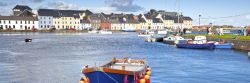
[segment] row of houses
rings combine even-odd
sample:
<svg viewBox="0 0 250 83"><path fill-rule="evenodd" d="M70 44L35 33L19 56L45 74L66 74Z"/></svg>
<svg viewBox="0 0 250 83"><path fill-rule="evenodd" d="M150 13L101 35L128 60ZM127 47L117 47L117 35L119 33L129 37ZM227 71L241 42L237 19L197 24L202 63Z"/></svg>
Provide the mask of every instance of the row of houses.
<svg viewBox="0 0 250 83"><path fill-rule="evenodd" d="M124 13L119 14L111 13L112 14L98 13L92 13L91 11L87 10L68 10L46 9L39 9L36 14L33 13L31 8L27 6L23 5L17 5L11 10L13 11L13 15L7 16L0 16L0 29L5 30L30 30L35 29L42 30L46 30L54 28L57 29L71 29L80 30L92 28L96 29L115 30L121 30L128 29L139 30L152 29L159 30L167 28L177 29L180 28L192 28L192 19L189 17L181 15L177 15L179 14L175 12L169 12L152 10L151 9L149 13L136 15L132 14L122 14Z"/></svg>

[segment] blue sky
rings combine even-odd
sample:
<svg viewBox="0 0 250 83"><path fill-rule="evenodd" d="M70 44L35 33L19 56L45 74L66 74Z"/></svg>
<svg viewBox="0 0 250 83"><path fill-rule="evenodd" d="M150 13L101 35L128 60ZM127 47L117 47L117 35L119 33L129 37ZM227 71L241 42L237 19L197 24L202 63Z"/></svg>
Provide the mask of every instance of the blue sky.
<svg viewBox="0 0 250 83"><path fill-rule="evenodd" d="M177 0L0 0L0 14L3 15L8 15L11 13L11 9L16 5L18 4L23 5L27 5L29 6L35 11L40 8L65 9L84 9L82 10L88 9L94 12L100 12L109 13L113 12L118 13L124 12L122 13L133 13L135 14L144 13L152 9L171 11L177 11L178 9ZM198 25L198 15L201 14L203 18L209 18L211 19L201 19L201 24L207 24L211 22L216 25L230 25L241 26L250 25L250 0L179 0L180 2L180 11L186 16L190 16L194 21L194 25ZM218 18L221 17L226 17L228 16L232 16L234 17L226 18ZM236 15L241 15L239 16L234 16Z"/></svg>

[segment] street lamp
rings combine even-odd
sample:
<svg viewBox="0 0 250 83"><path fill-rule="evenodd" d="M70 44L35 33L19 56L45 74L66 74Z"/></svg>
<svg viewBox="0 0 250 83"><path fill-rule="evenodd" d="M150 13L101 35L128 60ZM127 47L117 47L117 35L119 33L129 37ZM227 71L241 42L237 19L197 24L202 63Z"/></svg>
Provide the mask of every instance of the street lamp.
<svg viewBox="0 0 250 83"><path fill-rule="evenodd" d="M200 24L201 14L199 14L199 31L200 33L200 28L201 28Z"/></svg>

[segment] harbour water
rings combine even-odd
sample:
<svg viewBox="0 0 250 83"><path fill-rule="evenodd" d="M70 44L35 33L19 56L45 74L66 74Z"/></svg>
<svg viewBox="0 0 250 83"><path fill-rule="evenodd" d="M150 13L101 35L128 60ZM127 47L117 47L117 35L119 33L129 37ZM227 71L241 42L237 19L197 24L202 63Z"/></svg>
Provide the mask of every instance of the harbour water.
<svg viewBox="0 0 250 83"><path fill-rule="evenodd" d="M152 69L152 83L250 83L250 62L247 56L247 52L238 51L225 49L205 50L183 49L179 49L173 46L161 43L149 43L140 38L138 38L136 33L115 33L111 35L92 34L82 33L10 33L0 33L0 83L72 83L77 83L82 75L81 70L84 65L97 66L101 65L115 57L121 58L125 57L138 58L146 58ZM32 42L25 43L24 38L33 38Z"/></svg>

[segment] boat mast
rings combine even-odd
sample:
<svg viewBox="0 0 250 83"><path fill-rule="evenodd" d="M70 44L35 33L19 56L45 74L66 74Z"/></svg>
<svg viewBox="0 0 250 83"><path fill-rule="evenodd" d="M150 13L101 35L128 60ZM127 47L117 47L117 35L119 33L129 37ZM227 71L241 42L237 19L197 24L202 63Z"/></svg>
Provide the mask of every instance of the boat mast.
<svg viewBox="0 0 250 83"><path fill-rule="evenodd" d="M178 21L177 22L179 31L180 29L180 15L179 17L180 11L180 0L176 0L177 2L178 9L177 10L177 17Z"/></svg>

